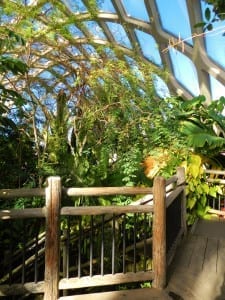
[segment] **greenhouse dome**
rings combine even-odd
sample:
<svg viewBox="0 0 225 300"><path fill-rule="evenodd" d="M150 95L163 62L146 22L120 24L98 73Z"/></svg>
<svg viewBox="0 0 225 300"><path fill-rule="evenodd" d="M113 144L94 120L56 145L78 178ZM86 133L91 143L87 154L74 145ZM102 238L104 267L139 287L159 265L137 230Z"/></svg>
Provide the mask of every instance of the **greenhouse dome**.
<svg viewBox="0 0 225 300"><path fill-rule="evenodd" d="M142 57L144 61L155 64L159 68L165 68L169 73L169 78L166 83L158 78L156 84L163 98L169 94L181 95L188 99L203 93L208 101L218 98L224 94L225 75L224 70L224 33L222 20L217 21L212 6L204 1L189 1L181 0L167 1L157 0L153 1L133 0L75 1L71 0L53 1L22 0L20 1L2 1L1 16L1 26L22 34L26 43L25 47L15 49L14 53L28 64L30 69L25 81L16 79L18 88L26 90L26 80L34 82L34 77L37 84L45 86L47 81L47 90L71 89L72 76L71 71L80 62L92 59L99 55L99 47L104 48L107 54L107 47L120 49L125 57L134 56ZM13 79L4 75L1 80L10 86L7 78ZM200 23L203 26L195 26ZM213 31L211 27L213 23Z"/></svg>

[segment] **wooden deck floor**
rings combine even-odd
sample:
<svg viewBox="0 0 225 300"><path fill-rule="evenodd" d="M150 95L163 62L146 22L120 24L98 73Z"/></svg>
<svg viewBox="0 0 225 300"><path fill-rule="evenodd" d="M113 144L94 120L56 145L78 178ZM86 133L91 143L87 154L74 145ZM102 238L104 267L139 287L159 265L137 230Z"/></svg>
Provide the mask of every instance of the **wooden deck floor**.
<svg viewBox="0 0 225 300"><path fill-rule="evenodd" d="M112 292L96 293L95 294L74 296L60 297L59 300L171 300L171 298L167 295L165 291L158 290L153 288L145 288L143 289L137 289L121 291Z"/></svg>
<svg viewBox="0 0 225 300"><path fill-rule="evenodd" d="M168 285L166 290L181 296L176 299L191 300L225 300L225 223L224 219L220 221L199 221L193 233L189 235L179 249L170 269L168 276Z"/></svg>

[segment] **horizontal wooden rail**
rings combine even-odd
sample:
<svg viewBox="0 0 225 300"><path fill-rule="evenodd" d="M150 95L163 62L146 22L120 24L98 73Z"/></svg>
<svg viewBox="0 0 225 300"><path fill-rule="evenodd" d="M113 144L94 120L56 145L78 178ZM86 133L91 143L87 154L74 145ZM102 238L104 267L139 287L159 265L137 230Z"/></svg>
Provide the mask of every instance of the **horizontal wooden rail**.
<svg viewBox="0 0 225 300"><path fill-rule="evenodd" d="M137 272L132 272L111 274L107 274L103 276L101 275L95 275L91 277L91 281L89 276L84 276L80 278L74 277L76 278L67 278L69 279L64 278L59 281L59 289L70 289L88 287L93 287L107 285L112 285L125 283L130 282L149 281L154 279L154 272L152 271L141 271Z"/></svg>
<svg viewBox="0 0 225 300"><path fill-rule="evenodd" d="M211 183L215 183L224 185L225 184L225 180L224 179L214 178L207 178L207 182Z"/></svg>
<svg viewBox="0 0 225 300"><path fill-rule="evenodd" d="M45 189L43 188L34 188L30 189L24 188L20 188L22 189L0 189L0 199L14 198L23 197L30 197L41 196L45 196Z"/></svg>
<svg viewBox="0 0 225 300"><path fill-rule="evenodd" d="M206 178L207 182L212 183L225 185L225 179L219 178L216 176L213 179L212 177ZM203 171L207 174L216 175L217 175L225 176L225 171L221 170L209 170L207 169Z"/></svg>
<svg viewBox="0 0 225 300"><path fill-rule="evenodd" d="M78 188L63 188L63 193L68 196L93 196L114 195L126 195L151 194L153 193L153 189L148 187L85 187L81 188L77 187Z"/></svg>
<svg viewBox="0 0 225 300"><path fill-rule="evenodd" d="M180 186L178 187L169 194L166 199L166 207L169 207L177 197L180 194L184 191L184 187Z"/></svg>
<svg viewBox="0 0 225 300"><path fill-rule="evenodd" d="M221 170L211 170L207 169L203 171L207 174L224 175L225 175L225 171Z"/></svg>
<svg viewBox="0 0 225 300"><path fill-rule="evenodd" d="M65 207L61 208L61 215L93 215L112 214L116 214L116 215L128 213L144 213L153 212L153 206L149 205L146 206L142 205L136 205L134 206L98 206L78 207Z"/></svg>
<svg viewBox="0 0 225 300"><path fill-rule="evenodd" d="M150 187L76 187L74 188L62 188L62 191L64 195L71 196L93 196L114 195L136 195L141 194L139 195L152 194L154 190ZM22 188L20 189L0 189L0 199L15 198L22 197L26 197L45 196L45 189L43 188L36 188L30 189Z"/></svg>
<svg viewBox="0 0 225 300"><path fill-rule="evenodd" d="M117 214L117 215L125 213L146 213L154 211L153 205L146 205L148 206L140 205L132 205L130 206L99 206L77 207L65 207L61 208L61 215L92 215L113 214ZM44 207L42 208L32 208L22 209L0 210L0 219L4 220L13 219L37 218L45 218L46 208Z"/></svg>
<svg viewBox="0 0 225 300"><path fill-rule="evenodd" d="M169 185L177 182L178 177L179 176L175 175L173 176L166 180L166 181L165 185L168 186Z"/></svg>
<svg viewBox="0 0 225 300"><path fill-rule="evenodd" d="M11 219L16 219L35 218L44 218L45 216L46 211L45 207L41 208L35 208L17 209L12 209L8 210L6 209L0 211L0 219L4 220Z"/></svg>

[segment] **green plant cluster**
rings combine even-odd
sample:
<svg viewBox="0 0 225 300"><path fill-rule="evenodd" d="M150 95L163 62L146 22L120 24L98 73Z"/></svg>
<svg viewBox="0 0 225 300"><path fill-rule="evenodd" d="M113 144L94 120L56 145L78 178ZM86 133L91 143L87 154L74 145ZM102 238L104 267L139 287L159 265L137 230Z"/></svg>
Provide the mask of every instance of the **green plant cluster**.
<svg viewBox="0 0 225 300"><path fill-rule="evenodd" d="M222 188L218 185L211 185L207 183L206 179L206 175L203 168L203 162L201 156L195 154L191 154L185 163L186 165L186 176L187 186L186 190L187 202L187 219L188 225L193 224L197 218L206 218L209 207L208 202L208 196L211 196L215 198L218 194L222 194Z"/></svg>

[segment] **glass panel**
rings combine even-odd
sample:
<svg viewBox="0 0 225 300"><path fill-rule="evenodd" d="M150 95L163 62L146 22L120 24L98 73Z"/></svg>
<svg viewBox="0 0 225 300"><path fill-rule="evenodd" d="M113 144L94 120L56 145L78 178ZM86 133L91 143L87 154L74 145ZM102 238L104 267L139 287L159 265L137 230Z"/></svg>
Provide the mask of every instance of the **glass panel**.
<svg viewBox="0 0 225 300"><path fill-rule="evenodd" d="M192 34L190 24L188 13L187 9L186 0L176 0L170 1L160 0L156 0L156 2L158 9L161 21L162 27L167 31L171 33L175 36L184 39L189 38L186 42L192 45L193 43L192 39L191 38Z"/></svg>
<svg viewBox="0 0 225 300"><path fill-rule="evenodd" d="M211 91L212 99L215 100L219 99L221 96L225 96L225 86L215 78L214 77L210 75L210 77L209 75L210 81Z"/></svg>
<svg viewBox="0 0 225 300"><path fill-rule="evenodd" d="M81 38L85 37L82 31L74 25L72 24L70 25L67 26L67 27L69 31L73 36L75 38Z"/></svg>
<svg viewBox="0 0 225 300"><path fill-rule="evenodd" d="M168 87L162 78L161 79L158 75L154 74L153 76L153 80L156 93L160 98L165 98L170 97L170 93Z"/></svg>
<svg viewBox="0 0 225 300"><path fill-rule="evenodd" d="M85 12L87 11L87 9L83 2L84 1L79 0L73 1L75 0L62 0L62 1L70 10L70 11L74 13Z"/></svg>
<svg viewBox="0 0 225 300"><path fill-rule="evenodd" d="M144 0L122 0L122 3L127 14L129 16L143 20L149 22L149 16L146 9L145 5Z"/></svg>
<svg viewBox="0 0 225 300"><path fill-rule="evenodd" d="M105 1L100 1L98 4L99 9L102 11L114 13L116 12L114 7L111 1L112 0L103 0Z"/></svg>
<svg viewBox="0 0 225 300"><path fill-rule="evenodd" d="M111 59L117 59L116 55L112 49L108 47L104 47L104 49L103 50L107 57Z"/></svg>
<svg viewBox="0 0 225 300"><path fill-rule="evenodd" d="M37 77L41 78L45 84L49 85L47 86L52 86L54 85L56 81L56 78L52 73L45 71L39 74L38 75Z"/></svg>
<svg viewBox="0 0 225 300"><path fill-rule="evenodd" d="M89 44L84 44L83 47L88 54L88 55L95 56L95 57L98 56L98 55L95 48L91 45Z"/></svg>
<svg viewBox="0 0 225 300"><path fill-rule="evenodd" d="M98 24L97 22L91 21L86 21L88 22L84 22L84 23L90 32L93 37L103 39L105 40L106 39L105 34L104 34L102 29Z"/></svg>
<svg viewBox="0 0 225 300"><path fill-rule="evenodd" d="M81 55L81 52L74 46L69 46L67 49L71 54L75 56L80 55Z"/></svg>
<svg viewBox="0 0 225 300"><path fill-rule="evenodd" d="M128 48L132 48L131 45L130 41L127 35L125 30L124 30L123 26L117 23L111 22L106 22L106 23L114 38L117 43L122 45Z"/></svg>
<svg viewBox="0 0 225 300"><path fill-rule="evenodd" d="M58 66L53 66L53 68L52 69L57 73L61 75L63 75L66 71L65 67L61 65L56 65Z"/></svg>
<svg viewBox="0 0 225 300"><path fill-rule="evenodd" d="M225 67L225 54L224 56L225 50L225 38L224 34L225 30L224 31L225 25L225 21L218 21L213 23L213 30L210 31L206 31L205 36L206 49L208 54L210 58L223 67ZM213 18L214 14L212 11L212 5L208 5L203 1L201 1L202 12L203 16L203 21L207 22L208 23L205 18L205 14L204 13L206 8L209 7L211 12L211 18Z"/></svg>
<svg viewBox="0 0 225 300"><path fill-rule="evenodd" d="M49 3L47 3L43 5L42 9L42 13L46 15L47 16L51 15L53 9L53 5Z"/></svg>
<svg viewBox="0 0 225 300"><path fill-rule="evenodd" d="M178 51L173 48L170 48L169 51L170 57L172 62L174 74L178 82L186 88L192 95L197 96L199 95L199 87L198 78L197 74L196 69L192 61L186 56L182 53Z"/></svg>
<svg viewBox="0 0 225 300"><path fill-rule="evenodd" d="M144 77L141 71L140 70L140 69L136 60L135 60L129 56L125 55L124 57L129 65L131 70L136 77L143 81L144 81Z"/></svg>
<svg viewBox="0 0 225 300"><path fill-rule="evenodd" d="M162 63L158 48L158 46L154 38L150 35L144 32L139 30L135 30L135 32L142 50L144 56L157 65L161 67Z"/></svg>

